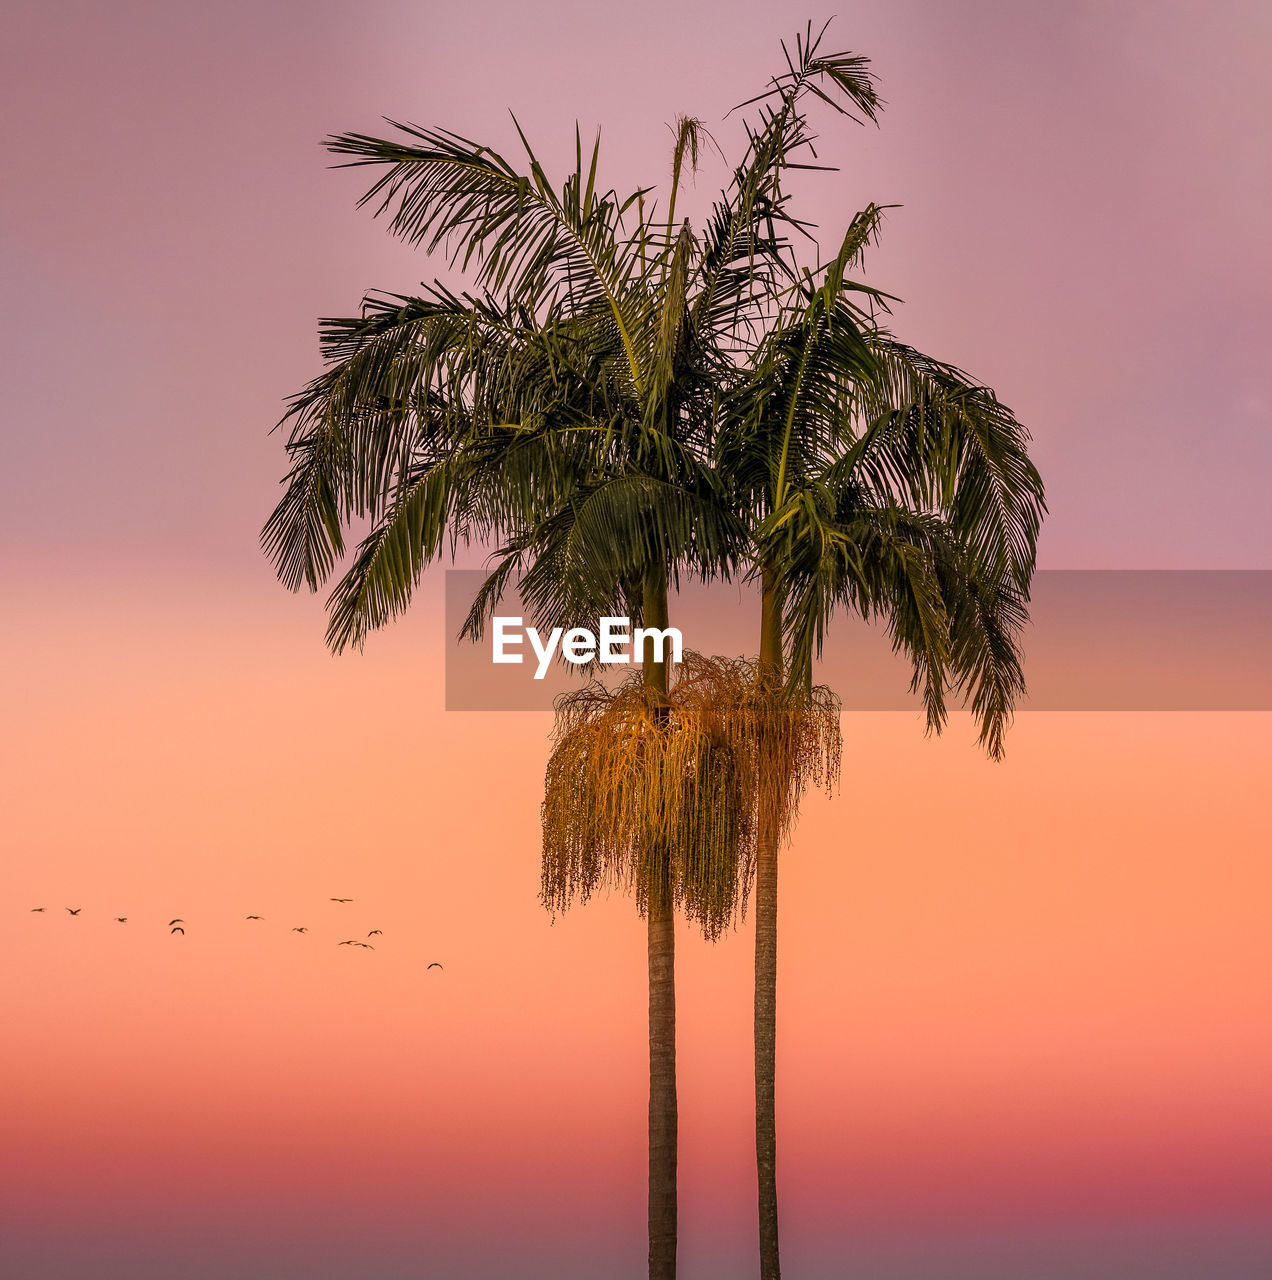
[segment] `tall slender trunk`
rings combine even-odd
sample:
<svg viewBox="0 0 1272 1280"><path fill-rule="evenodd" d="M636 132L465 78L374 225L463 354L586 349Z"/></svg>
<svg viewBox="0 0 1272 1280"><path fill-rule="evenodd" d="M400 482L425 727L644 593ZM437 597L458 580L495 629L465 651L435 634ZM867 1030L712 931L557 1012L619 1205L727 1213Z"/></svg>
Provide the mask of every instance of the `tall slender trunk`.
<svg viewBox="0 0 1272 1280"><path fill-rule="evenodd" d="M649 1280L674 1280L676 1272L678 1120L676 1078L675 952L674 915L668 867L658 881L660 887L650 893L648 908L649 1043L650 1079L648 1122L648 1268ZM668 627L667 577L664 570L651 570L644 585L643 626L661 628ZM665 696L668 689L667 668L648 645L642 666L646 686ZM667 850L658 850L656 856L667 857Z"/></svg>
<svg viewBox="0 0 1272 1280"><path fill-rule="evenodd" d="M761 813L757 844L757 874L755 892L755 922L756 926L754 1014L755 1118L761 1280L780 1280L776 1154L775 1073L776 1042L778 862L779 836L776 813ZM783 674L781 635L781 597L776 573L766 567L762 577L763 588L760 645L760 678L772 689L779 687Z"/></svg>

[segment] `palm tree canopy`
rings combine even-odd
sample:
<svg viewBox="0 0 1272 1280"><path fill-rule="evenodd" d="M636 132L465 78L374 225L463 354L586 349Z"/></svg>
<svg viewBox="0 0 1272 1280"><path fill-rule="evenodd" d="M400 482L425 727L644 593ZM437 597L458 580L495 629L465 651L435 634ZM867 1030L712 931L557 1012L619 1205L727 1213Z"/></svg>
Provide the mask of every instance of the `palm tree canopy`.
<svg viewBox="0 0 1272 1280"><path fill-rule="evenodd" d="M630 599L647 564L708 578L730 572L747 537L737 512L722 497L711 454L726 393L737 382L774 297L797 275L790 237L805 230L789 210L783 175L816 154L802 103L808 94L860 119L873 119L880 105L865 58L823 52L810 27L756 103L745 154L700 233L675 220L676 193L684 163L694 164L706 133L698 120L683 116L676 123L672 186L664 222L647 187L622 196L598 185L599 140L587 151L576 129L574 168L556 188L518 126L523 158L515 165L492 149L445 130L397 124L391 139L345 133L326 141L346 164L373 167L378 175L363 199L403 239L470 272L473 290L458 294L435 284L418 296L372 295L357 317L322 321L321 346L329 367L288 406L290 471L262 539L285 585L318 590L346 552L345 532L360 520L371 524L331 594L328 642L338 651L404 610L426 563L460 543L497 544L496 567L470 621L473 632L515 576L541 616L598 613Z"/></svg>
<svg viewBox="0 0 1272 1280"><path fill-rule="evenodd" d="M784 180L788 169L819 167L804 102L819 99L861 121L874 121L881 106L866 59L852 54L823 55L811 27L787 54L787 68L756 98L744 156L699 234L674 218L682 165L695 164L706 130L689 116L676 121L671 195L664 221L647 186L622 196L598 185L599 139L586 150L576 129L574 166L558 189L518 127L523 156L517 166L492 149L445 130L396 124L393 138L343 133L326 143L345 163L378 171L363 199L403 239L470 271L474 288L459 294L435 284L417 296L372 294L357 317L322 321L320 343L329 367L288 405L290 472L262 538L286 586L319 589L346 552L345 531L362 520L370 525L330 595L328 642L339 651L403 611L426 564L464 542L496 547L493 570L467 621L473 636L513 580L540 621L580 620L633 606L647 565L708 580L748 563L780 565L791 678L806 681L836 607L887 619L896 644L912 656L932 727L940 728L951 688L968 695L993 753L1021 686L1016 637L1023 619L1044 497L1024 429L987 388L896 340L880 322L892 299L851 277L878 232L883 209L872 204L851 220L836 258L816 271L799 270L791 239L809 230L792 212Z"/></svg>
<svg viewBox="0 0 1272 1280"><path fill-rule="evenodd" d="M881 321L893 299L848 278L878 234L882 209L871 204L851 221L838 256L825 267L794 282L757 347L745 378L732 392L714 448L718 479L737 513L746 513L752 573L768 570L779 585L790 682L807 684L829 620L838 607L886 621L895 645L914 662L914 687L923 692L929 729L941 729L951 690L965 696L979 722L981 741L996 758L1022 682L1019 645L1045 501L1041 479L1028 453L1029 434L990 389L897 340Z"/></svg>

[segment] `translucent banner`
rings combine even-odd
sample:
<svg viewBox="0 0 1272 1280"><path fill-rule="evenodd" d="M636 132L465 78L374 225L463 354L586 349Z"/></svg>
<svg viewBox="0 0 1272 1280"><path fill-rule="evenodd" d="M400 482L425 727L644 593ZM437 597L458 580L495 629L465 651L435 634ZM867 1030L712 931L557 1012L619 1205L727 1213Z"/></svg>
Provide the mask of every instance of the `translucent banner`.
<svg viewBox="0 0 1272 1280"><path fill-rule="evenodd" d="M1195 711L1272 710L1272 570L1043 570L1035 575L1028 627L1023 638L1028 694L1020 709L1055 711ZM529 635L535 619L511 590L496 612L507 621L498 629L489 625L480 645L457 637L485 575L481 570L450 570L446 576L446 708L458 711L551 710L555 696L589 678L569 656L589 655L588 635ZM832 622L816 679L834 687L847 710L917 710L918 696L909 692L910 664L894 653L885 629L841 612ZM679 631L684 649L727 656L754 655L758 650L759 590L742 584L709 586L685 585L670 600L670 624ZM605 643L613 660L595 670L607 683L632 670L619 656L633 652L633 627L616 619L605 636L593 636L592 655Z"/></svg>

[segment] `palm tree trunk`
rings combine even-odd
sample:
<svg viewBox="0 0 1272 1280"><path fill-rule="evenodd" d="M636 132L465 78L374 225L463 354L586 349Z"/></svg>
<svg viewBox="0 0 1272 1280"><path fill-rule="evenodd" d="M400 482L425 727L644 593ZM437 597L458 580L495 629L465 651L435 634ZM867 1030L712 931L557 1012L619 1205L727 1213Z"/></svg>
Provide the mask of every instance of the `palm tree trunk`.
<svg viewBox="0 0 1272 1280"><path fill-rule="evenodd" d="M676 1272L677 1232L677 1135L676 1054L674 948L674 916L668 892L664 889L657 904L651 899L648 908L649 1039L650 1058L648 1231L649 1235L648 1273L651 1280L674 1280Z"/></svg>
<svg viewBox="0 0 1272 1280"><path fill-rule="evenodd" d="M755 907L756 934L754 1028L755 1056L756 1142L761 1274L761 1280L779 1280L780 1268L776 1166L775 1072L776 1023L778 842L772 827L761 832L757 847L757 868Z"/></svg>
<svg viewBox="0 0 1272 1280"><path fill-rule="evenodd" d="M648 1270L649 1280L674 1280L676 1272L678 1115L676 1081L675 949L674 920L669 867L650 894L647 910L648 936L649 1028L650 1085L648 1120ZM665 572L653 570L644 586L643 626L662 628L668 627L667 579ZM648 649L644 661L645 684L665 696L668 688L667 668Z"/></svg>
<svg viewBox="0 0 1272 1280"><path fill-rule="evenodd" d="M776 813L761 813L757 844L757 874L755 892L755 985L754 1002L755 1112L761 1280L780 1280L780 1268L776 1166L775 1062L776 1047L778 839ZM766 568L763 577L760 659L761 677L774 689L782 682L781 605L776 573Z"/></svg>

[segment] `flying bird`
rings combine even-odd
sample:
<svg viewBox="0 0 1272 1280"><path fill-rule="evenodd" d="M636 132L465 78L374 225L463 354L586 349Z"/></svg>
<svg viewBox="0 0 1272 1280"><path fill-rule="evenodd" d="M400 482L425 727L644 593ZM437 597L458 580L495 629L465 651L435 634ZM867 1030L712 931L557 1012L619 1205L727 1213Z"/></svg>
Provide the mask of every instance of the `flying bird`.
<svg viewBox="0 0 1272 1280"><path fill-rule="evenodd" d="M180 933L184 936L185 932L184 928L183 928L178 925L170 929L170 933L173 934Z"/></svg>
<svg viewBox="0 0 1272 1280"><path fill-rule="evenodd" d="M375 949L373 945L363 942L356 942L353 944L366 949Z"/></svg>
<svg viewBox="0 0 1272 1280"><path fill-rule="evenodd" d="M117 917L115 921L122 923L126 923L128 918L126 917Z"/></svg>
<svg viewBox="0 0 1272 1280"><path fill-rule="evenodd" d="M45 912L47 908L41 907L31 909L32 912Z"/></svg>
<svg viewBox="0 0 1272 1280"><path fill-rule="evenodd" d="M344 898L336 898L334 897L329 899L331 901L337 903L351 903L354 899Z"/></svg>
<svg viewBox="0 0 1272 1280"><path fill-rule="evenodd" d="M337 945L355 945L355 940L344 940L346 941L342 941Z"/></svg>
<svg viewBox="0 0 1272 1280"><path fill-rule="evenodd" d="M79 914L82 908L77 908L73 909L69 908L66 908L69 914L74 916Z"/></svg>
<svg viewBox="0 0 1272 1280"><path fill-rule="evenodd" d="M245 918L248 920L263 920L264 918L258 915L250 915Z"/></svg>
<svg viewBox="0 0 1272 1280"><path fill-rule="evenodd" d="M428 965L426 970L435 967L439 968L444 970L444 966L437 962L433 962Z"/></svg>
<svg viewBox="0 0 1272 1280"><path fill-rule="evenodd" d="M175 918L169 922L169 927L176 925L184 924L184 920L181 918Z"/></svg>
<svg viewBox="0 0 1272 1280"><path fill-rule="evenodd" d="M308 931L306 927L293 927L291 931L297 932L302 934Z"/></svg>
<svg viewBox="0 0 1272 1280"><path fill-rule="evenodd" d="M367 937L381 935L383 931L379 929L374 929L368 933Z"/></svg>

